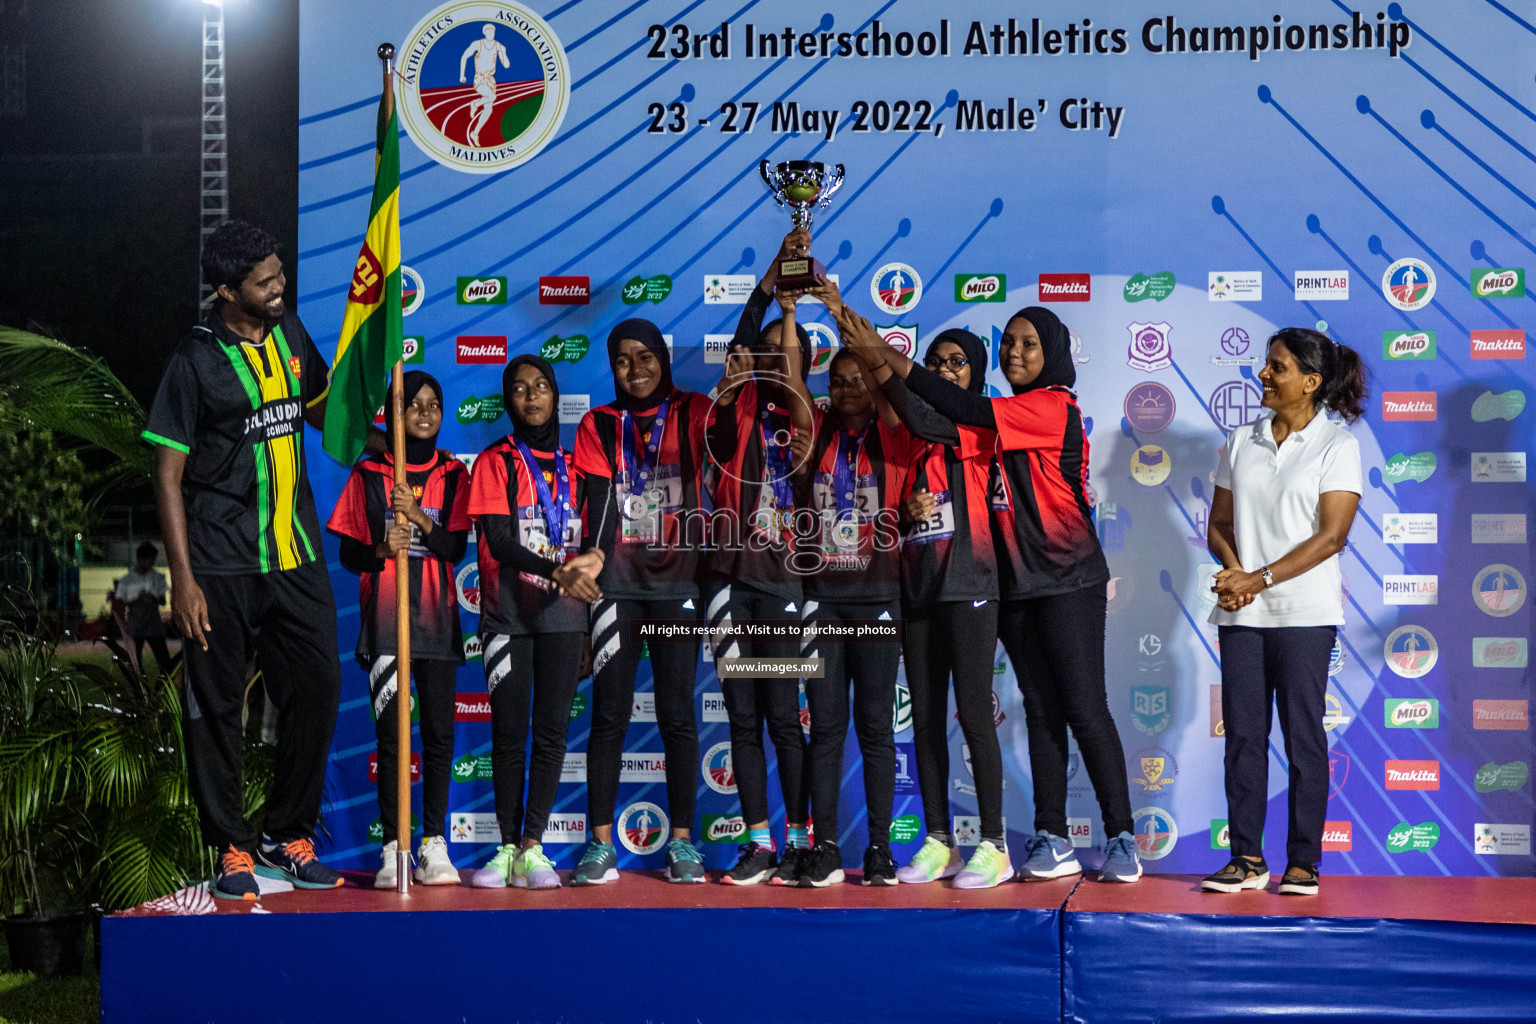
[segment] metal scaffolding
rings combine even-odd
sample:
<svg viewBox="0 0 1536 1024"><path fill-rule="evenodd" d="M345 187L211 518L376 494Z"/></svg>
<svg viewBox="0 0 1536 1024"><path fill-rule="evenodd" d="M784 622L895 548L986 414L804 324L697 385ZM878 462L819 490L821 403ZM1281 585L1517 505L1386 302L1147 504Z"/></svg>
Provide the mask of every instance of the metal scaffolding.
<svg viewBox="0 0 1536 1024"><path fill-rule="evenodd" d="M229 217L228 144L225 75L225 26L222 0L203 0L202 95L201 194L199 253L209 234ZM211 302L212 290L203 277L199 266L199 306Z"/></svg>

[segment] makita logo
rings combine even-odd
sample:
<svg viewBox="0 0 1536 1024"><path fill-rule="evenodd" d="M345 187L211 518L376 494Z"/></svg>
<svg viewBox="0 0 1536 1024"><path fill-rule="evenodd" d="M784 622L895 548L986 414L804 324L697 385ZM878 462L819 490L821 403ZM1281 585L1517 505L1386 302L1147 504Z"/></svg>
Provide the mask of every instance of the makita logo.
<svg viewBox="0 0 1536 1024"><path fill-rule="evenodd" d="M410 763L410 776L412 783L420 782L421 758L421 753L412 753ZM371 753L368 760L368 781L375 784L379 781L377 758L377 753Z"/></svg>
<svg viewBox="0 0 1536 1024"><path fill-rule="evenodd" d="M1385 785L1386 789L1411 790L1440 790L1440 761L1404 760L1388 760L1385 764Z"/></svg>
<svg viewBox="0 0 1536 1024"><path fill-rule="evenodd" d="M505 336L457 336L456 341L456 361L460 364L486 364L505 363L507 359L507 341Z"/></svg>
<svg viewBox="0 0 1536 1024"><path fill-rule="evenodd" d="M1396 726L1406 726L1416 723L1428 721L1434 713L1434 709L1427 698L1426 700L1406 700L1391 711L1391 723Z"/></svg>
<svg viewBox="0 0 1536 1024"><path fill-rule="evenodd" d="M455 721L491 721L491 714L489 696L485 694L467 693L456 694L455 709Z"/></svg>
<svg viewBox="0 0 1536 1024"><path fill-rule="evenodd" d="M544 304L590 304L590 278L586 276L550 276L539 278L539 303Z"/></svg>
<svg viewBox="0 0 1536 1024"><path fill-rule="evenodd" d="M1043 302L1080 302L1091 301L1091 275L1086 273L1074 274L1040 273L1038 279L1039 300Z"/></svg>
<svg viewBox="0 0 1536 1024"><path fill-rule="evenodd" d="M1473 723L1475 729L1514 730L1524 730L1528 728L1528 702L1524 700L1507 700L1479 699L1473 701Z"/></svg>
<svg viewBox="0 0 1536 1024"><path fill-rule="evenodd" d="M1327 821L1322 835L1322 850L1327 851L1349 851L1352 847L1352 822Z"/></svg>
<svg viewBox="0 0 1536 1024"><path fill-rule="evenodd" d="M971 301L996 294L1001 287L1001 283L996 275L978 278L974 278L964 283L962 287L962 300Z"/></svg>
<svg viewBox="0 0 1536 1024"><path fill-rule="evenodd" d="M1414 421L1432 421L1437 419L1437 392L1383 392L1382 397L1383 420Z"/></svg>
<svg viewBox="0 0 1536 1024"><path fill-rule="evenodd" d="M1471 358L1476 359L1525 359L1525 331L1521 329L1487 329L1471 331Z"/></svg>
<svg viewBox="0 0 1536 1024"><path fill-rule="evenodd" d="M1476 294L1480 296L1499 295L1512 292L1520 285L1520 275L1515 270L1505 270L1485 275L1476 285Z"/></svg>

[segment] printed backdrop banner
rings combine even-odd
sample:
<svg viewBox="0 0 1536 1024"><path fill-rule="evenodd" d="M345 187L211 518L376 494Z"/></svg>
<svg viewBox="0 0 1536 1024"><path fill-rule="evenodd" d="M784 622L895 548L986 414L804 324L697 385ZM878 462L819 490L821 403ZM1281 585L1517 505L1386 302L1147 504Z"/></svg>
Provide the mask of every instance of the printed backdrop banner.
<svg viewBox="0 0 1536 1024"><path fill-rule="evenodd" d="M317 339L336 338L370 197L380 41L398 47L403 285L408 356L446 387L443 445L469 458L507 431L499 378L508 356L539 351L557 366L567 446L583 411L614 394L603 342L617 320L648 316L670 340L679 384L709 390L746 296L790 225L759 177L758 162L808 159L846 166L845 184L814 222L815 250L854 307L919 350L946 327L965 326L988 340L997 394L996 343L1011 311L1046 302L1073 328L1081 403L1090 422L1096 521L1111 566L1106 691L1124 743L1139 844L1150 871L1207 872L1226 860L1219 660L1204 535L1224 433L1258 415L1265 340L1280 326L1319 326L1363 355L1373 376L1367 416L1356 425L1368 480L1343 564L1348 600L1326 700L1331 777L1325 873L1531 875L1529 449L1527 330L1533 321L1536 220L1536 26L1527 5L1411 3L1353 9L1339 0L1260 5L1170 0L1154 9L1101 2L948 4L726 0L532 6L489 0L304 0L301 6L299 311ZM358 586L328 541L347 670L327 789L328 856L340 865L376 865L377 817L366 673L350 663ZM496 839L473 549L456 574L466 633L448 833L457 864L477 867ZM668 823L648 661L642 663L618 809L622 867L659 866ZM719 681L707 659L697 675L699 814L691 824L713 868L732 864L740 828ZM1034 823L1024 718L1013 672L999 651L994 688L1006 766L1006 817L1015 854ZM586 680L571 714L570 750L546 849L568 868L588 831L584 763L592 694ZM894 851L904 861L924 833L904 686L893 711L900 743ZM966 845L977 841L973 780L957 723L951 723L950 824ZM854 867L866 843L858 750L850 734L840 839ZM1278 730L1271 740L1268 856L1283 863L1288 760ZM1087 774L1073 756L1069 811L1075 842L1101 849L1105 839ZM311 439L313 483L322 506L338 494L346 475ZM828 345L836 326L810 301L801 315Z"/></svg>

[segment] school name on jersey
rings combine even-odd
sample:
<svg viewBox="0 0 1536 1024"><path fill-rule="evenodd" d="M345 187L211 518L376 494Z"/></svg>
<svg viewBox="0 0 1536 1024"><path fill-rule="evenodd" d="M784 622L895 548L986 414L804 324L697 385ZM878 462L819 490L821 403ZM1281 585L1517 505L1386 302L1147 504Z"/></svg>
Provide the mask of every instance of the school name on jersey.
<svg viewBox="0 0 1536 1024"><path fill-rule="evenodd" d="M302 418L302 403L296 399L288 399L266 404L246 417L243 429L245 436L259 431L263 435L261 439L268 441L292 435L297 430Z"/></svg>

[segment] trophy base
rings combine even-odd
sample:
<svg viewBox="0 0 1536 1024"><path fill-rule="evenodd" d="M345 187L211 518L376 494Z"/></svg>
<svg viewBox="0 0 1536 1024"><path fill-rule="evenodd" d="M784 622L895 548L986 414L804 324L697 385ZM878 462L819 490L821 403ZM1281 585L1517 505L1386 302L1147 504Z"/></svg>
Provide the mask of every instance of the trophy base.
<svg viewBox="0 0 1536 1024"><path fill-rule="evenodd" d="M818 278L826 276L826 268L821 262L807 256L801 258L785 259L778 261L778 279L775 286L779 289L790 290L800 290L815 287L818 283Z"/></svg>

